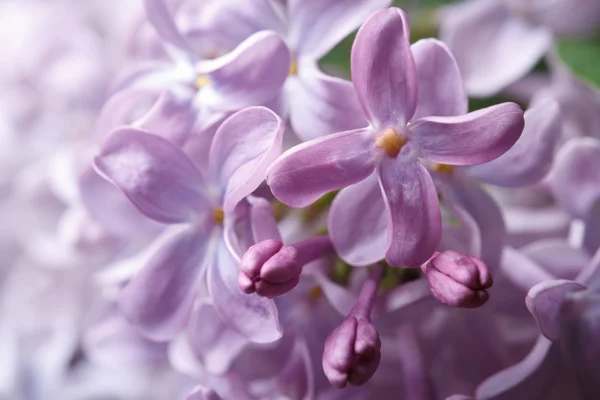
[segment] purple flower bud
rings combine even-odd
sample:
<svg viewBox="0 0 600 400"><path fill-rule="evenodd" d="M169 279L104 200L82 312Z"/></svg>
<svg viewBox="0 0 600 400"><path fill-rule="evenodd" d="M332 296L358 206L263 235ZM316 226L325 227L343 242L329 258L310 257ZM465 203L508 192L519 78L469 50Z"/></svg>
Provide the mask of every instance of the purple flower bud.
<svg viewBox="0 0 600 400"><path fill-rule="evenodd" d="M288 292L298 284L302 266L298 259L298 252L294 246L288 245L284 245L281 241L269 239L251 246L241 259L241 271L238 279L238 283L241 290L248 294L255 292L261 296L271 298L279 296Z"/></svg>
<svg viewBox="0 0 600 400"><path fill-rule="evenodd" d="M381 342L377 331L370 321L372 305L375 298L382 272L378 269L374 269L362 287L357 303L341 325L334 330L326 340L323 355L322 366L326 376L332 385L338 388L343 388L349 383L357 386L366 383L373 375L379 366L381 355Z"/></svg>
<svg viewBox="0 0 600 400"><path fill-rule="evenodd" d="M491 275L486 265L481 260L468 255L464 255L452 250L448 250L437 254L421 267L429 281L432 294L436 299L445 304L456 307L475 308L481 306L488 300L489 296L486 290L491 287L493 283Z"/></svg>
<svg viewBox="0 0 600 400"><path fill-rule="evenodd" d="M351 313L339 327L335 329L325 342L322 365L326 376L332 385L339 388L344 388L348 382L353 385L362 385L368 381L378 368L381 356L380 352L381 342L377 330L367 319L354 317Z"/></svg>

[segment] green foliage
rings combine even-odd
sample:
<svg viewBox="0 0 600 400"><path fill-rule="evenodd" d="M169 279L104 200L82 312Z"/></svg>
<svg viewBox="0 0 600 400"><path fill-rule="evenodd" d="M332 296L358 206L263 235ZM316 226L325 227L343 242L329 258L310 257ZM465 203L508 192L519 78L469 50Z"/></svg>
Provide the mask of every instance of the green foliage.
<svg viewBox="0 0 600 400"><path fill-rule="evenodd" d="M558 56L571 71L576 76L585 82L594 86L600 89L600 37L592 38L579 38L559 39L556 44L556 49Z"/></svg>

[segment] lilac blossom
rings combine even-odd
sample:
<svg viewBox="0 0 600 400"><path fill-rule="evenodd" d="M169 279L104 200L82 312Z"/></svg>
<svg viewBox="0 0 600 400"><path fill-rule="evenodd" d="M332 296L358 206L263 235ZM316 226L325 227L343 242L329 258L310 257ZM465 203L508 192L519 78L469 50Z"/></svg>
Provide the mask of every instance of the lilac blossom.
<svg viewBox="0 0 600 400"><path fill-rule="evenodd" d="M551 49L553 42L553 34L569 36L591 34L600 22L600 6L592 0L555 0L548 2L541 0L470 0L459 4L446 7L441 14L441 24L440 35L442 40L447 43L454 53L463 74L469 94L482 97L493 95L526 75L542 57Z"/></svg>
<svg viewBox="0 0 600 400"><path fill-rule="evenodd" d="M418 42L411 48L408 41L408 22L402 10L393 8L373 14L359 30L352 52L353 82L366 118L371 122L367 128L338 133L297 146L287 152L271 166L267 181L276 197L292 207L304 207L326 192L351 185L338 196L332 210L329 224L335 248L350 264L366 265L385 256L390 265L416 267L431 257L440 240L440 215L437 194L429 172L420 158L437 163L469 165L490 161L507 151L518 139L523 128L523 113L516 104L506 103L456 117L455 108L465 108L461 82L455 62L444 45L434 40ZM340 231L349 232L345 226L360 202L383 204L384 213L374 212L366 225L358 224L357 231L350 238ZM440 83L451 89L439 92L430 87L427 77L438 72L446 78ZM377 243L372 239L363 244L355 236L367 236L377 231ZM437 98L436 93L457 94L459 100ZM437 60L436 71L424 70ZM388 227L386 234L379 229L387 223ZM383 195L377 194L377 181Z"/></svg>
<svg viewBox="0 0 600 400"><path fill-rule="evenodd" d="M171 338L186 326L198 286L203 279L207 279L212 296L221 313L242 333L257 341L268 341L277 339L279 335L274 307L266 300L250 297L238 300L242 293L237 293L237 266L225 243L224 229L233 229L236 205L256 188L264 178L264 172L269 164L280 152L283 126L279 118L269 110L262 108L249 108L234 115L224 122L217 132L210 151L207 170L204 176L180 149L168 141L150 133L130 128L119 129L108 137L94 164L100 173L120 188L140 211L159 222L172 224L157 240L155 251L140 272L125 288L119 300L125 315L151 337L164 340ZM228 287L230 276L235 279L235 287Z"/></svg>

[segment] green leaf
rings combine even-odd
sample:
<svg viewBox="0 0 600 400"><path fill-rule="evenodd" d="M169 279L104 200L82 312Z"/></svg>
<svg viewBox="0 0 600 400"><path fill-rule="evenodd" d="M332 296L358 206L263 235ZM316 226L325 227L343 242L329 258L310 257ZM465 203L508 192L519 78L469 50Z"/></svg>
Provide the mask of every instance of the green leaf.
<svg viewBox="0 0 600 400"><path fill-rule="evenodd" d="M557 53L559 57L575 76L599 89L600 87L600 36L593 38L579 38L559 39L556 44Z"/></svg>

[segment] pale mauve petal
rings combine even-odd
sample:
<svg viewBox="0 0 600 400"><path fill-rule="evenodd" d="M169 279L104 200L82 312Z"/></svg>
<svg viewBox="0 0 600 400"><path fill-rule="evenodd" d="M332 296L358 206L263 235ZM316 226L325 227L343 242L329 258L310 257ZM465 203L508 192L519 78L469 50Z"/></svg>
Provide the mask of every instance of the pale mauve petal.
<svg viewBox="0 0 600 400"><path fill-rule="evenodd" d="M551 46L552 36L550 32L542 27L531 24L515 16L503 0L472 0L446 8L442 14L440 33L441 40L448 44L456 57L465 81L468 93L475 96L491 96L524 76L532 68Z"/></svg>
<svg viewBox="0 0 600 400"><path fill-rule="evenodd" d="M524 128L523 112L516 103L503 103L460 116L440 117L427 117L416 120L410 128L414 141L419 147L424 157L437 163L457 165L469 165L478 164L493 160L503 154L512 147L519 138Z"/></svg>
<svg viewBox="0 0 600 400"><path fill-rule="evenodd" d="M377 153L374 144L374 139L367 128L333 134L298 145L287 151L273 163L268 172L267 182L273 193L279 200L292 207L304 207L310 204L326 193L358 182L369 176L375 168Z"/></svg>
<svg viewBox="0 0 600 400"><path fill-rule="evenodd" d="M598 339L600 332L600 296L598 292L587 291L568 295L560 312L560 332L562 348L574 370L577 383L585 400L597 397L600 387L600 382L598 378L600 371L600 343Z"/></svg>
<svg viewBox="0 0 600 400"><path fill-rule="evenodd" d="M238 287L239 263L232 255L223 241L219 247L215 260L208 272L208 284L214 306L226 325L235 330L250 341L257 343L271 343L282 337L282 329L279 323L277 308L272 300L261 297L256 294L245 295Z"/></svg>
<svg viewBox="0 0 600 400"><path fill-rule="evenodd" d="M223 209L227 212L231 212L239 201L253 192L265 178L269 167L281 153L282 138L285 127L283 121L272 111L264 107L250 107L236 113L224 121L218 129L212 142L209 157L209 166L210 174L220 187L222 195Z"/></svg>
<svg viewBox="0 0 600 400"><path fill-rule="evenodd" d="M127 285L120 294L119 303L121 309L128 320L137 327L147 337L159 341L171 339L186 327L198 287L200 274L205 261L211 228L210 223L202 227L176 226L167 230L158 239L161 243L156 252L143 268Z"/></svg>
<svg viewBox="0 0 600 400"><path fill-rule="evenodd" d="M188 326L185 333L191 348L194 353L199 359L209 373L219 375L227 372L235 358L244 347L248 344L248 340L236 331L228 328L219 315L212 304L205 300L196 303L190 318Z"/></svg>
<svg viewBox="0 0 600 400"><path fill-rule="evenodd" d="M388 248L386 254L386 259L391 266L418 267L432 256L441 239L441 218L437 192L432 179L426 168L418 162L403 162L398 159L385 157L378 169L380 185L385 195L385 200L390 218L390 224L388 230Z"/></svg>
<svg viewBox="0 0 600 400"><path fill-rule="evenodd" d="M560 348L542 336L539 336L537 341L534 347L531 351L522 361L495 374L487 379L477 387L475 394L477 399L502 400L508 400L536 398L539 394L541 388L549 386L556 377L556 373L561 362Z"/></svg>
<svg viewBox="0 0 600 400"><path fill-rule="evenodd" d="M186 155L171 142L153 134L133 128L120 128L111 134L104 143L101 152L94 160L94 167L103 177L117 185L142 213L157 221L167 223L177 223L189 221L197 214L207 210L208 202L202 192L204 184L200 173Z"/></svg>
<svg viewBox="0 0 600 400"><path fill-rule="evenodd" d="M288 0L287 5L290 26L287 38L290 46L298 54L306 55L316 60L322 57L338 43L356 29L374 12L390 5L391 0Z"/></svg>
<svg viewBox="0 0 600 400"><path fill-rule="evenodd" d="M551 176L550 180L552 189L557 200L567 212L576 217L583 218L592 210L594 205L600 198L600 141L592 137L572 139L560 149L555 158L555 163L551 171Z"/></svg>
<svg viewBox="0 0 600 400"><path fill-rule="evenodd" d="M528 293L526 299L526 305L538 324L541 333L550 340L559 340L560 336L559 313L567 294L585 290L585 286L572 281L564 280L555 280L542 282L531 289Z"/></svg>
<svg viewBox="0 0 600 400"><path fill-rule="evenodd" d="M367 126L368 124L362 112L353 86L351 82L324 74L318 67L314 61L307 59L300 59L298 63L298 73L296 77L291 77L286 84L286 95L289 106L290 122L294 131L300 139L304 141L320 137L332 133L361 128Z"/></svg>
<svg viewBox="0 0 600 400"><path fill-rule="evenodd" d="M290 68L290 53L283 39L276 33L269 31L262 31L253 35L243 42L231 52L217 59L199 62L196 69L198 74L207 77L208 82L199 93L200 101L215 109L222 111L233 111L250 106L259 105L272 99L278 94L288 76Z"/></svg>
<svg viewBox="0 0 600 400"><path fill-rule="evenodd" d="M177 27L173 18L173 16L167 6L167 0L144 0L144 4L147 18L161 38L171 44L182 49L189 49L185 39Z"/></svg>
<svg viewBox="0 0 600 400"><path fill-rule="evenodd" d="M458 66L447 45L436 39L430 38L420 40L412 45L411 49L414 59L418 76L418 98L417 107L413 119L429 116L450 116L466 114L468 110L468 100Z"/></svg>
<svg viewBox="0 0 600 400"><path fill-rule="evenodd" d="M508 187L529 186L541 181L548 172L552 164L555 146L560 136L562 129L559 104L554 101L542 102L524 112L525 125L521 136L512 148L498 158L487 163L470 168L469 173L479 179L491 184Z"/></svg>
<svg viewBox="0 0 600 400"><path fill-rule="evenodd" d="M333 201L329 215L328 224L329 233L334 247L339 256L350 265L357 266L367 266L383 259L388 246L388 216L382 193L378 182L376 173L372 175L363 181L343 189Z"/></svg>
<svg viewBox="0 0 600 400"><path fill-rule="evenodd" d="M368 121L377 128L384 128L390 125L402 124L410 121L416 109L418 92L417 73L409 42L409 24L408 19L404 12L397 8L390 8L373 13L362 26L357 35L352 49L351 60L352 79L357 95Z"/></svg>

